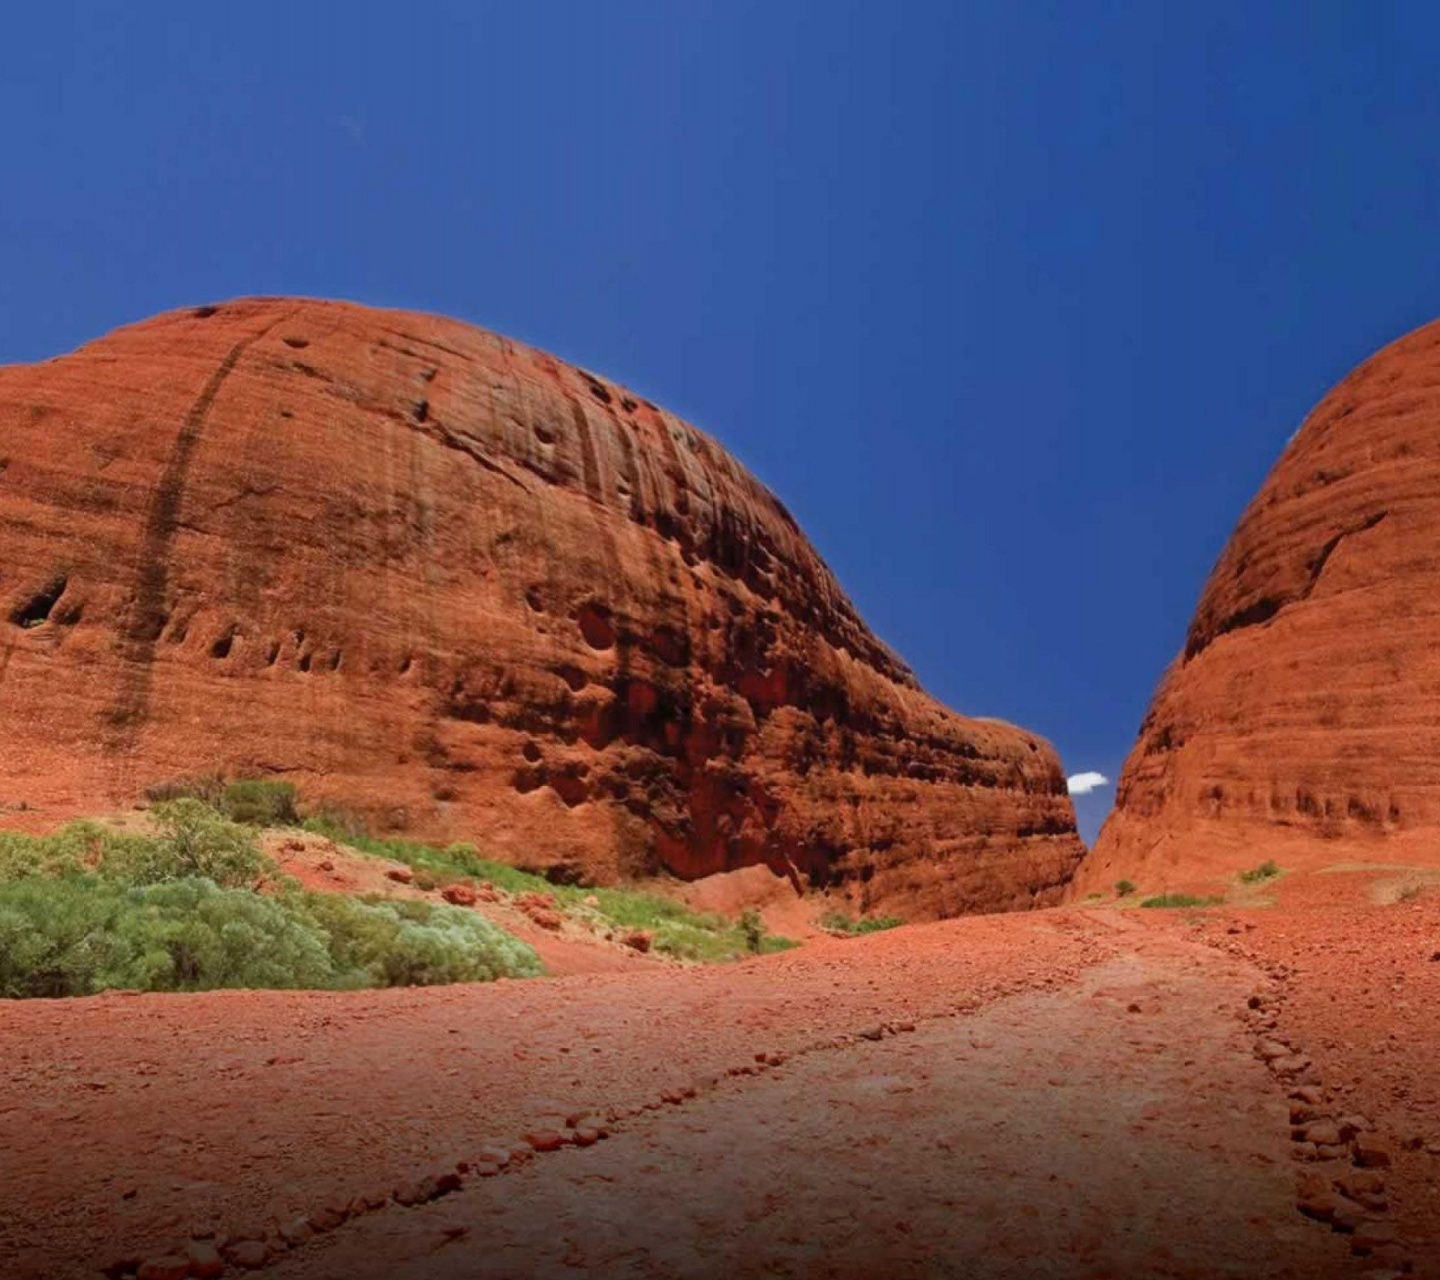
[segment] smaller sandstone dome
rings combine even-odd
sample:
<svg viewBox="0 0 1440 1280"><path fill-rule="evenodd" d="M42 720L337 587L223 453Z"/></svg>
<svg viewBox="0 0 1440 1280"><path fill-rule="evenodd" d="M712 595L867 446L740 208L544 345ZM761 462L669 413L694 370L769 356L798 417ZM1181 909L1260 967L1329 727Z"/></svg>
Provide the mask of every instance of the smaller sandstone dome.
<svg viewBox="0 0 1440 1280"><path fill-rule="evenodd" d="M1346 842L1386 843L1427 855L1440 821L1440 540L1440 322L1413 332L1366 361L1328 394L1307 418L1244 513L1205 586L1182 652L1162 679L1119 783L1115 810L1076 880L1076 893L1105 888L1119 876L1154 888L1250 868L1276 852L1287 866L1335 863Z"/></svg>
<svg viewBox="0 0 1440 1280"><path fill-rule="evenodd" d="M1015 727L961 718L926 696L905 664L871 633L782 504L710 437L621 387L495 334L438 317L297 299L246 299L160 315L44 364L0 369L0 430L10 464L0 479L0 584L8 617L0 705L11 733L0 763L0 787L54 815L134 799L150 784L207 771L286 776L309 797L421 837L471 840L493 856L560 875L605 881L660 872L690 878L762 864L802 885L841 889L860 905L934 916L1055 901L1082 851L1056 756Z"/></svg>

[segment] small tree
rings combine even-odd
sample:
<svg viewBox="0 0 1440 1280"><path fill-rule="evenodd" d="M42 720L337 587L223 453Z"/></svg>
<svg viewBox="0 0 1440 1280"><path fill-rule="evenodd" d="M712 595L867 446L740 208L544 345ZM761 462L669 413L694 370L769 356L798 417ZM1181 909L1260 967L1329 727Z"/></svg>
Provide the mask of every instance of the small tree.
<svg viewBox="0 0 1440 1280"><path fill-rule="evenodd" d="M102 864L103 874L128 884L145 885L194 876L208 878L221 887L249 887L274 866L259 848L252 829L223 818L201 800L185 798L157 804L152 811L159 831L157 839L107 839Z"/></svg>

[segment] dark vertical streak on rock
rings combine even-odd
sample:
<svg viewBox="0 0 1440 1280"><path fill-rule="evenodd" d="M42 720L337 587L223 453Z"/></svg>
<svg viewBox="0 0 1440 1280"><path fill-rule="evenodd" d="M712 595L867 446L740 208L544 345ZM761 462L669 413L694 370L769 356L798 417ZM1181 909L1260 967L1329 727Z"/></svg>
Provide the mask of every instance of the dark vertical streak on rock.
<svg viewBox="0 0 1440 1280"><path fill-rule="evenodd" d="M172 549L189 469L209 412L225 380L234 370L245 350L279 323L278 319L259 332L236 343L211 375L188 412L152 498L141 540L133 601L119 640L122 658L118 694L107 715L109 731L106 740L106 751L116 756L130 751L148 714L152 686L155 647L167 619L166 600L170 581Z"/></svg>
<svg viewBox="0 0 1440 1280"><path fill-rule="evenodd" d="M585 408L578 400L572 399L571 404L573 421L582 458L584 487L587 494L597 504L604 506L598 458L590 430Z"/></svg>

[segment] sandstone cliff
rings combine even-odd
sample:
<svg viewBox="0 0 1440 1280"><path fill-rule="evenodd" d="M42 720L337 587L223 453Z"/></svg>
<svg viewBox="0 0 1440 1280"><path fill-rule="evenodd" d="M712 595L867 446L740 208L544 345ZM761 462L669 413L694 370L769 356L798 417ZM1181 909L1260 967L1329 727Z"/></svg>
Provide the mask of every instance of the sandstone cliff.
<svg viewBox="0 0 1440 1280"><path fill-rule="evenodd" d="M454 321L327 302L258 298L162 315L46 363L0 369L1 710L8 730L0 762L0 801L31 804L39 818L134 798L152 783L205 770L287 777L309 797L360 811L379 827L474 841L494 857L602 881L665 870L687 879L761 862L805 885L848 885L859 904L930 916L1056 900L1081 852L1060 767L1046 742L1004 723L963 719L936 703L868 630L783 506L709 437L621 387L503 338Z"/></svg>
<svg viewBox="0 0 1440 1280"><path fill-rule="evenodd" d="M1272 856L1286 865L1334 863L1357 851L1428 852L1440 823L1440 494L1440 325L1432 324L1383 349L1333 389L1303 423L1246 512L1208 579L1183 650L1162 680L1119 782L1116 808L1076 881L1076 892L1107 888L1118 876L1155 889L1240 870Z"/></svg>

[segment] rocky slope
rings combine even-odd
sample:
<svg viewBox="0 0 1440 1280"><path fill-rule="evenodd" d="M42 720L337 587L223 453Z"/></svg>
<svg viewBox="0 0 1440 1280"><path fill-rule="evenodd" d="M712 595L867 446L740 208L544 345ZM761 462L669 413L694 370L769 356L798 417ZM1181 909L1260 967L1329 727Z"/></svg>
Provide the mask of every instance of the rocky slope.
<svg viewBox="0 0 1440 1280"><path fill-rule="evenodd" d="M1076 883L1077 892L1106 888L1120 875L1148 888L1238 870L1272 856L1285 863L1335 861L1358 849L1428 856L1440 821L1440 506L1440 324L1431 324L1386 347L1343 380L1310 414L1249 506L1205 586L1185 647L1162 680L1120 781L1116 808Z"/></svg>
<svg viewBox="0 0 1440 1280"><path fill-rule="evenodd" d="M474 840L493 856L601 881L666 869L686 879L762 862L801 885L846 887L858 905L932 916L1055 900L1081 853L1059 763L1046 742L1004 723L961 719L925 695L905 666L870 633L783 506L707 436L623 388L503 338L450 320L323 302L257 298L162 315L46 363L0 369L0 604L0 711L10 732L0 760L0 800L33 809L29 821L136 797L149 785L206 770L281 776L385 829Z"/></svg>

